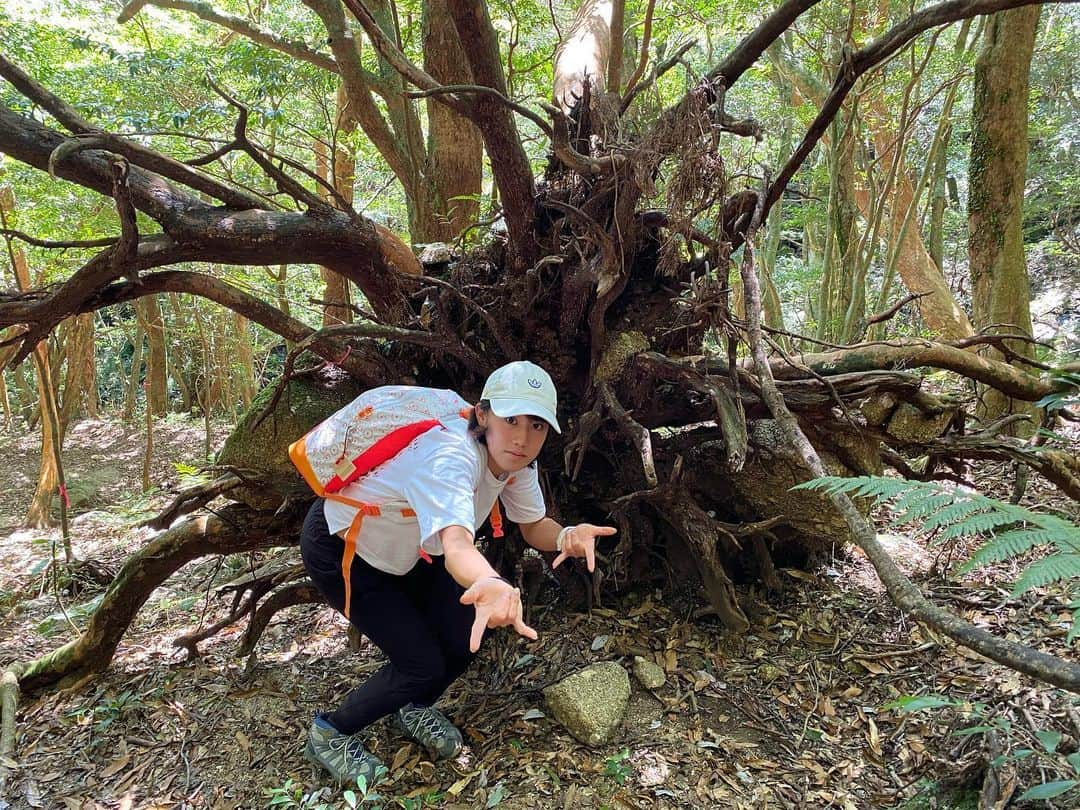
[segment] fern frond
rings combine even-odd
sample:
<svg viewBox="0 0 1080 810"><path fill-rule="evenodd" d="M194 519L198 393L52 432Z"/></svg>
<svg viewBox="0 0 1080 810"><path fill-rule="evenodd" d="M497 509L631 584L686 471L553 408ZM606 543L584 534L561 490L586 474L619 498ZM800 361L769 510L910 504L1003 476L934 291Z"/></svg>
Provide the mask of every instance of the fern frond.
<svg viewBox="0 0 1080 810"><path fill-rule="evenodd" d="M962 525L970 518L985 511L985 505L966 500L957 502L938 511L928 517L921 527L925 531L933 531L942 527L950 527L958 523Z"/></svg>
<svg viewBox="0 0 1080 810"><path fill-rule="evenodd" d="M958 537L983 535L1005 526L1015 526L1019 521L1013 515L994 510L986 512L981 512L971 515L963 521L947 528L936 538L941 542Z"/></svg>
<svg viewBox="0 0 1080 810"><path fill-rule="evenodd" d="M810 490L821 491L829 495L842 493L854 497L870 497L880 501L900 496L907 491L911 483L900 479L872 476L843 477L837 476L825 476L796 485L792 490Z"/></svg>
<svg viewBox="0 0 1080 810"><path fill-rule="evenodd" d="M1039 528L1029 529L1025 528L1007 532L994 538L976 550L968 561L961 566L960 573L967 573L989 564L1016 556L1036 546L1053 544L1055 535L1053 531Z"/></svg>
<svg viewBox="0 0 1080 810"><path fill-rule="evenodd" d="M1080 554L1054 554L1031 564L1022 573L1013 588L1013 596L1018 596L1033 588L1043 586L1057 581L1080 577Z"/></svg>
<svg viewBox="0 0 1080 810"><path fill-rule="evenodd" d="M929 516L942 510L954 501L952 493L945 493L925 495L915 500L902 509L898 504L892 507L898 514L895 522L899 524L917 523L921 524Z"/></svg>

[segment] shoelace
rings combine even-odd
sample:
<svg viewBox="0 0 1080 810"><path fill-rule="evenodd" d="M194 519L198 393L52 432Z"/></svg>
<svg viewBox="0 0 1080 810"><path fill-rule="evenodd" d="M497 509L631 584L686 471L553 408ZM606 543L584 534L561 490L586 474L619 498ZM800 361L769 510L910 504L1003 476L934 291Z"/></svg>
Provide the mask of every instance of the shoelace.
<svg viewBox="0 0 1080 810"><path fill-rule="evenodd" d="M328 744L331 749L336 751L343 748L347 757L356 760L366 761L370 756L363 747L362 741L355 735L344 737L337 737L329 739Z"/></svg>
<svg viewBox="0 0 1080 810"><path fill-rule="evenodd" d="M419 736L421 728L425 729L432 738L440 739L447 735L446 727L450 722L437 709L429 708L406 710L404 719L414 735Z"/></svg>

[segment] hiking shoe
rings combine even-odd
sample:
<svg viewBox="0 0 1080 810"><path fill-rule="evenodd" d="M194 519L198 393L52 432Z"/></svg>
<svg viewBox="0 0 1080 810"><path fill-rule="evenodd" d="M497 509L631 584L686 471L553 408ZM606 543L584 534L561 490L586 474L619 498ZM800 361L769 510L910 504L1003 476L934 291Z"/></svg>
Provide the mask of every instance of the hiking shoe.
<svg viewBox="0 0 1080 810"><path fill-rule="evenodd" d="M462 750L464 743L461 733L444 714L434 707L417 707L410 704L400 709L394 716L394 725L401 731L424 746L438 759L447 759L455 756Z"/></svg>
<svg viewBox="0 0 1080 810"><path fill-rule="evenodd" d="M321 717L317 716L313 722L309 732L304 754L305 758L329 772L341 784L355 784L360 777L364 777L366 787L370 788L387 770L382 762L364 748L359 734L348 735L341 733Z"/></svg>

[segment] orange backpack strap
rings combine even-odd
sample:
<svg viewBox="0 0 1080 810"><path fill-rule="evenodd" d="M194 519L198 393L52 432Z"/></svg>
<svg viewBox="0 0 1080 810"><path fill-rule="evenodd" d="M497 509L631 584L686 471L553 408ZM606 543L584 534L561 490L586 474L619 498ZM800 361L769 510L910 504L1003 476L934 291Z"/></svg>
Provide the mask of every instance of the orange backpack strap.
<svg viewBox="0 0 1080 810"><path fill-rule="evenodd" d="M324 496L329 500L337 501L356 508L357 512L345 534L344 541L345 542L341 565L341 569L344 582L344 603L343 612L346 618L350 619L351 601L351 568L356 552L356 543L365 517L378 517L381 513L379 506L362 502L333 493L328 493Z"/></svg>

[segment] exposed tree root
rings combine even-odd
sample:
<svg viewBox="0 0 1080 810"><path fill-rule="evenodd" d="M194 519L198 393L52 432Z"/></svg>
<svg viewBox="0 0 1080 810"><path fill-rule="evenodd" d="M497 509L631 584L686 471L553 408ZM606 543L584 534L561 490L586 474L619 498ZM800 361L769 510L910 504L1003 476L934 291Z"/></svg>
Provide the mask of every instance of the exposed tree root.
<svg viewBox="0 0 1080 810"><path fill-rule="evenodd" d="M218 596L223 596L230 592L234 593L233 602L229 612L225 617L211 625L196 632L180 636L173 641L173 646L185 648L191 657L197 657L199 653L197 647L198 643L215 635L221 630L248 615L255 617L259 600L265 595L282 584L306 575L302 565L294 565L281 570L279 563L272 563L266 568L232 582L218 589Z"/></svg>
<svg viewBox="0 0 1080 810"><path fill-rule="evenodd" d="M738 603L733 585L722 563L719 546L724 545L727 551L739 551L738 544L730 533L721 529L714 520L688 495L660 496L654 503L660 515L686 542L690 548L708 597L710 604L725 626L736 633L745 633L751 625Z"/></svg>
<svg viewBox="0 0 1080 810"><path fill-rule="evenodd" d="M201 508L215 498L233 489L242 483L242 479L234 473L227 473L210 482L187 488L178 493L171 503L156 516L144 522L145 526L158 530L166 529L179 517Z"/></svg>
<svg viewBox="0 0 1080 810"><path fill-rule="evenodd" d="M236 504L227 507L213 515L192 517L155 538L128 558L79 637L26 665L18 675L22 689L34 690L65 680L70 680L101 671L107 667L124 633L150 594L181 566L194 559L210 554L229 554L267 547L298 535L302 517L298 512L284 518Z"/></svg>
<svg viewBox="0 0 1080 810"><path fill-rule="evenodd" d="M277 612L287 607L302 604L316 604L325 602L324 597L309 580L290 584L276 592L254 612L240 645L239 651L240 655L248 655L253 651L256 644L272 618Z"/></svg>
<svg viewBox="0 0 1080 810"><path fill-rule="evenodd" d="M4 671L0 679L0 796L5 795L7 781L9 774L8 761L13 758L15 738L15 718L19 695L19 669L18 665Z"/></svg>
<svg viewBox="0 0 1080 810"><path fill-rule="evenodd" d="M870 561L893 601L904 611L963 645L997 662L1035 678L1080 695L1080 666L1021 644L1005 640L977 627L930 603L896 564L877 540L875 531L845 494L830 495L830 500L845 519L857 543ZM765 350L761 326L761 299L753 258L753 237L759 223L761 210L760 205L749 230L743 260L740 268L746 299L748 338L763 398L793 447L816 477L826 476L827 472L820 458L785 403L777 388ZM1012 371L1007 365L996 364Z"/></svg>

